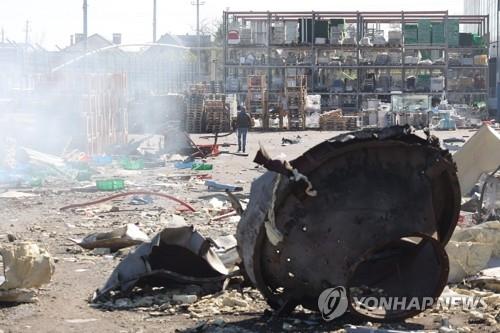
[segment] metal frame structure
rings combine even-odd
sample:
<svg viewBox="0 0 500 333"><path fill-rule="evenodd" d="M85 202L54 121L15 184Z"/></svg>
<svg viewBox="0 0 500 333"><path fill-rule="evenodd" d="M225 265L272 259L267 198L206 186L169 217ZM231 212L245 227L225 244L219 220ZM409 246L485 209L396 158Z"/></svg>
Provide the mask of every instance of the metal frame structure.
<svg viewBox="0 0 500 333"><path fill-rule="evenodd" d="M282 90L272 90L271 78L273 72L280 71L282 76L286 79L286 69L302 69L310 72L312 84L308 84L308 93L330 96L348 97L355 100L354 111L360 111L364 101L368 98L372 98L382 95L389 97L395 94L411 95L418 94L432 96L440 96L444 93L448 97L457 97L469 103L479 99L487 101L488 95L487 88L475 91L452 91L448 89L448 82L449 70L470 70L480 72L486 83L488 82L488 65L472 66L450 66L449 61L449 53L484 54L489 45L489 15L449 15L448 11L396 12L254 12L241 12L225 11L223 15L224 37L224 91L229 94L234 93L238 95L239 100L244 100L245 89L233 90L227 89L228 78L232 77L232 72L241 72L245 75L262 74L267 74L269 93L269 101L273 100L273 94L279 94ZM406 45L403 41L399 47L381 46L362 46L358 41L367 34L370 25L381 24L400 24L402 33L402 42L405 38L403 26L408 23L415 23L422 19L426 19L432 22L444 22L444 28L445 44L419 45ZM360 88L362 74L367 71L392 70L400 72L403 85L408 72L425 71L441 71L445 79L445 90L434 92L393 91L381 93L362 92ZM314 38L314 29L315 19L343 18L346 23L356 24L356 45L349 46L326 44L316 44ZM302 44L272 44L272 29L273 23L285 20L298 20L301 19L312 19L312 43ZM329 92L319 91L316 86L316 76L319 69L346 70L356 74L357 88L352 92ZM229 44L227 36L232 24L236 20L243 22L262 22L267 29L267 42L260 44ZM486 43L486 47L475 47L457 48L448 46L448 19L457 19L460 25L475 25ZM288 65L273 65L270 60L274 50L279 49L285 51L309 51L312 56L312 63ZM422 51L439 50L444 53L444 63L439 65L405 64L404 59L405 52L412 50ZM380 52L401 52L401 64L380 66L374 65L360 65L360 54L365 51ZM355 53L356 64L351 66L318 64L318 53L323 50L328 51L342 51ZM249 50L258 50L267 56L267 63L249 65L228 63L228 53L234 50L238 51Z"/></svg>

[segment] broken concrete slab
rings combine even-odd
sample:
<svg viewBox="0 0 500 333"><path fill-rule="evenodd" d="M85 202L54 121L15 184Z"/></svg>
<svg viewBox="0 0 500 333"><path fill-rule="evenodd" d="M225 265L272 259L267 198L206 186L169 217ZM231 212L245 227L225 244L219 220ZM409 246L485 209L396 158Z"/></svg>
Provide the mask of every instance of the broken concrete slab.
<svg viewBox="0 0 500 333"><path fill-rule="evenodd" d="M137 245L150 240L148 236L143 232L134 224L128 224L128 225L110 232L96 233L91 234L82 239L69 239L83 248L87 249L106 248L110 249L113 252L123 248Z"/></svg>
<svg viewBox="0 0 500 333"><path fill-rule="evenodd" d="M0 290L9 290L19 288L37 288L50 281L55 269L54 262L52 258L47 251L41 248L36 244L29 242L23 242L15 244L5 244L0 247L0 254L3 260L5 282L0 285Z"/></svg>
<svg viewBox="0 0 500 333"><path fill-rule="evenodd" d="M492 255L500 258L500 221L489 221L471 227L465 228L457 228L454 232L452 236L451 240L457 242L472 242L490 244L492 247Z"/></svg>
<svg viewBox="0 0 500 333"><path fill-rule="evenodd" d="M467 277L477 273L486 267L491 257L493 247L491 244L472 242L460 242L450 241L446 247L446 251L448 255L450 267L449 270L448 283L456 283L460 282Z"/></svg>
<svg viewBox="0 0 500 333"><path fill-rule="evenodd" d="M500 135L491 126L483 125L480 130L467 141L462 148L453 155L453 157L456 163L461 190L462 195L467 195L472 189L478 180L482 173L492 171L500 165L500 154L496 153L500 151Z"/></svg>
<svg viewBox="0 0 500 333"><path fill-rule="evenodd" d="M131 291L133 287L144 282L154 285L165 286L183 284L216 285L222 287L222 282L229 276L229 271L219 257L211 247L210 241L206 239L191 226L186 225L182 220L175 220L170 222L168 226L155 236L150 242L144 243L122 261L113 272L104 286L95 293L92 302L98 302L105 299L111 291L118 290L125 294Z"/></svg>

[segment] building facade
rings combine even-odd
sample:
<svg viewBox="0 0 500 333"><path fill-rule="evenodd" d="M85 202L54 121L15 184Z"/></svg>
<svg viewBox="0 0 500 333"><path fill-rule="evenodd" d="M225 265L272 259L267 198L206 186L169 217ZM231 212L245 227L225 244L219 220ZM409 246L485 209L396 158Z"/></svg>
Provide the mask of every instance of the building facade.
<svg viewBox="0 0 500 333"><path fill-rule="evenodd" d="M497 33L497 18L498 4L499 0L464 0L464 15L489 15L490 49L490 57L497 57L497 40L498 42ZM475 28L471 27L466 27L465 32L477 33L477 31L471 31Z"/></svg>
<svg viewBox="0 0 500 333"><path fill-rule="evenodd" d="M498 61L497 60L500 50L498 50L499 43L498 42L498 13L500 0L464 0L464 15L489 15L489 32L490 36L489 52L490 59L489 64L489 105L490 109L496 109L498 115L497 85L499 81L499 77L497 65ZM475 33L478 31L472 31L473 27L466 27L465 32L470 32Z"/></svg>

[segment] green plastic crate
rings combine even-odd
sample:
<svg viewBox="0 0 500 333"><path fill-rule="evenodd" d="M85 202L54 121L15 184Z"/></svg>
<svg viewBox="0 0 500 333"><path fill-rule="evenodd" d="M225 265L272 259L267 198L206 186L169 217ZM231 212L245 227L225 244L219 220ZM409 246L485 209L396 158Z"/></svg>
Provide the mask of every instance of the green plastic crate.
<svg viewBox="0 0 500 333"><path fill-rule="evenodd" d="M440 45L445 44L445 35L444 30L445 32L445 27L443 22L433 22L431 26L432 32L431 43Z"/></svg>
<svg viewBox="0 0 500 333"><path fill-rule="evenodd" d="M459 45L459 23L458 19L449 19L447 23L448 23L447 30L448 46L451 47L458 47Z"/></svg>
<svg viewBox="0 0 500 333"><path fill-rule="evenodd" d="M114 191L123 189L125 187L124 180L122 179L107 179L103 180L96 180L96 186L99 190L104 191Z"/></svg>
<svg viewBox="0 0 500 333"><path fill-rule="evenodd" d="M432 32L431 24L430 20L424 19L422 19L418 21L418 43L421 44L431 44L431 30Z"/></svg>
<svg viewBox="0 0 500 333"><path fill-rule="evenodd" d="M474 34L473 35L473 46L476 47L481 47L485 46L484 38L481 36Z"/></svg>
<svg viewBox="0 0 500 333"><path fill-rule="evenodd" d="M404 35L404 41L405 45L412 45L417 44L418 38L418 26L414 24L405 24L403 29Z"/></svg>
<svg viewBox="0 0 500 333"><path fill-rule="evenodd" d="M129 170L139 170L144 168L144 160L142 159L135 159L125 158L121 160L121 164L124 169Z"/></svg>
<svg viewBox="0 0 500 333"><path fill-rule="evenodd" d="M211 170L213 169L213 165L212 164L200 163L193 163L192 167L190 168L193 170L199 170L197 171L204 170Z"/></svg>

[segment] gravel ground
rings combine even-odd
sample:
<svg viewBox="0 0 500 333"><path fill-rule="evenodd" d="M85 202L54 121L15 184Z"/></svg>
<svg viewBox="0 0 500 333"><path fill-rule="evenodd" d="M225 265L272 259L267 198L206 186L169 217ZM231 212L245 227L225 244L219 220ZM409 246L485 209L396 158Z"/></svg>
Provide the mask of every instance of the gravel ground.
<svg viewBox="0 0 500 333"><path fill-rule="evenodd" d="M56 270L52 282L40 289L37 303L0 307L0 331L7 332L173 332L196 328L200 331L235 332L253 331L257 332L290 330L295 331L335 331L347 323L365 325L370 323L353 321L348 318L340 322L324 324L314 315L299 310L293 318L271 319L266 311L267 307L255 290L247 289L243 292L233 291L200 301L198 308L181 306L170 309L152 306L110 311L89 306L88 300L96 289L102 286L127 250L115 256L105 255L82 249L71 242L68 238L80 238L92 232L108 231L129 223L135 223L150 236L158 232L175 211L178 205L158 198L151 204L140 206L128 205L129 198L81 210L60 212L59 208L69 204L83 202L103 197L106 193L86 193L71 191L79 184L69 184L57 179L49 179L42 187L31 191L38 196L19 199L0 198L0 243L7 243L7 234L15 235L20 241L32 241L47 249L56 261ZM213 198L224 199L223 195L207 191L201 180L181 181L166 178L171 173L194 173L190 171L177 170L169 166L152 170L126 171L109 167L98 169L104 176L120 176L126 179L128 190L135 189L160 190L186 200L197 209L197 213L183 214L188 223L193 224L203 235L213 237L235 233L236 222L228 219L210 223L210 215L216 213L210 209L209 200ZM242 198L248 197L251 181L264 172L263 168L256 168L252 160L261 143L272 157L280 156L290 160L323 140L334 136L339 133L309 131L304 132L268 133L249 133L248 157L225 154L207 160L215 166L211 173L214 180L236 184L243 187ZM411 329L439 329L442 318L447 318L454 327L468 327L470 331L499 332L499 326L482 322L470 324L470 314L463 312L449 313L430 310L404 323L391 324L390 328ZM474 132L463 130L452 132L437 132L438 137L470 137ZM302 136L302 143L281 147L281 137ZM220 312L220 302L227 298L245 300L243 304L230 304ZM234 135L218 140L222 142L235 143ZM194 140L199 143L212 142L193 135ZM230 146L229 150L234 152L237 148Z"/></svg>

